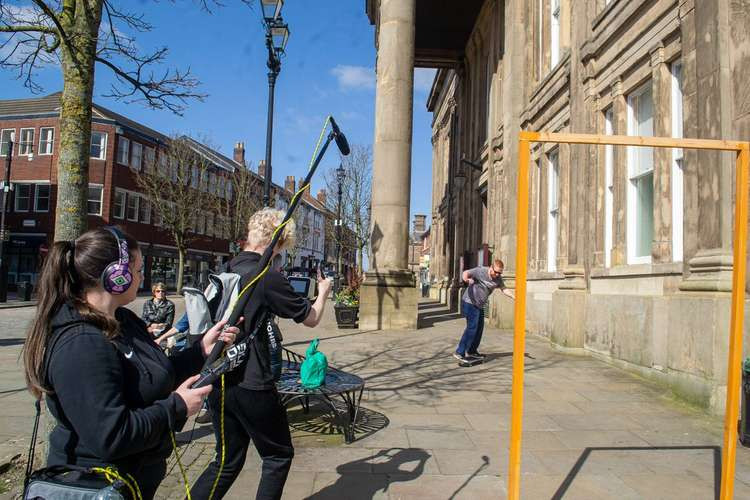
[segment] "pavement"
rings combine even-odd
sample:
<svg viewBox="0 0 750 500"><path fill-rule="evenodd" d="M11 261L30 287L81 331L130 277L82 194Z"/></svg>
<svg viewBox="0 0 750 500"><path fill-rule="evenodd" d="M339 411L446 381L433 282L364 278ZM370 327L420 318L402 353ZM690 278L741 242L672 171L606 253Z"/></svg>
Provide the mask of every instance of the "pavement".
<svg viewBox="0 0 750 500"><path fill-rule="evenodd" d="M420 330L409 332L337 330L330 306L321 326L313 330L282 320L286 347L302 354L315 335L332 366L361 375L367 381L355 441L348 445L326 415L314 409L308 416L295 407L289 411L296 453L283 498L379 499L436 498L494 499L506 496L511 385L512 333L486 327L482 343L488 362L471 368L460 368L451 355L465 322L436 303L424 302L420 305ZM557 351L545 340L532 336L527 338L521 495L525 499L708 499L717 496L723 421L673 398L668 391L596 359ZM0 456L21 452L28 445L33 413L32 399L25 391L18 356L23 338L21 326L31 318L33 308L0 311ZM189 482L194 480L213 456L212 426L189 423L177 437ZM261 462L252 450L241 474L226 498L251 499L257 486ZM750 449L738 447L735 498L750 498ZM185 491L173 456L168 463L170 472L159 491L158 498L183 498ZM143 298L132 306L139 312Z"/></svg>

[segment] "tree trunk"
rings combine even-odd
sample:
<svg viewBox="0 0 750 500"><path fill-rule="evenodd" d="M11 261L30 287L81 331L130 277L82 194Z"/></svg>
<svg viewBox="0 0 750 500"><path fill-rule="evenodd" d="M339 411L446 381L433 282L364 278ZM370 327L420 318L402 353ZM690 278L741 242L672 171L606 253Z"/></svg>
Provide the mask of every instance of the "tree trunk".
<svg viewBox="0 0 750 500"><path fill-rule="evenodd" d="M64 84L61 100L60 117L60 145L57 172L57 190L55 232L55 241L74 240L87 229L88 170L89 166L93 88L96 46L101 14L101 0L89 0L87 8L83 8L72 17L63 15L61 19L71 45L61 44L61 61ZM108 148L114 147L115 137L110 137Z"/></svg>
<svg viewBox="0 0 750 500"><path fill-rule="evenodd" d="M176 281L176 290L178 294L183 287L184 269L185 256L186 254L186 249L182 246L178 246L178 267Z"/></svg>

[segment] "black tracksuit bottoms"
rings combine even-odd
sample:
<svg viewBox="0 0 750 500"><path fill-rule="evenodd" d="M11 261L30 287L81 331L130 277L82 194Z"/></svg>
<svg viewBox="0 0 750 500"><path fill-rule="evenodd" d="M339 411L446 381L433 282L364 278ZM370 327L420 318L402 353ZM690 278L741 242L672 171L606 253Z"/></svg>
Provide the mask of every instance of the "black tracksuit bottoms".
<svg viewBox="0 0 750 500"><path fill-rule="evenodd" d="M242 470L251 438L262 460L262 470L256 496L257 500L277 500L281 498L294 453L286 412L275 389L263 391L248 390L238 386L227 386L225 390L224 417L225 459L222 471L212 498L214 500L222 498L230 488ZM198 500L207 500L219 470L221 455L220 423L221 411L220 390L216 389L210 394L209 399L216 441L216 456L191 489L192 498Z"/></svg>

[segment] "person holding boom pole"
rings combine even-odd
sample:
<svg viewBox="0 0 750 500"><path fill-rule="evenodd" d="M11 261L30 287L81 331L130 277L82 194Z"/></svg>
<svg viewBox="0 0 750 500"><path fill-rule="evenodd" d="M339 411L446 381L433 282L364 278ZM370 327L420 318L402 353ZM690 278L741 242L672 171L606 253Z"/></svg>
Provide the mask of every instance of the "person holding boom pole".
<svg viewBox="0 0 750 500"><path fill-rule="evenodd" d="M210 500L224 496L242 470L251 438L262 460L262 472L255 499L276 500L281 498L294 453L286 412L276 389L276 376L272 368L271 351L276 340L271 315L292 319L309 327L318 326L333 283L318 273L318 295L314 303L298 295L285 277L271 266L272 260L285 249L294 246L295 224L291 218L304 190L310 188L310 181L330 142L334 140L343 155L349 155L349 144L330 115L324 126L323 133L330 122L332 129L326 141L314 157L307 175L291 202L287 212L266 207L255 213L249 220L246 244L243 251L229 263L227 271L241 275L240 290L227 324L236 324L236 318L244 317L243 334L236 342L246 342L244 359L237 368L231 369L218 348L207 358L201 378L196 386L217 382L221 390L210 393L209 404L213 408L212 417L216 440L216 456L192 487L189 495L193 498Z"/></svg>

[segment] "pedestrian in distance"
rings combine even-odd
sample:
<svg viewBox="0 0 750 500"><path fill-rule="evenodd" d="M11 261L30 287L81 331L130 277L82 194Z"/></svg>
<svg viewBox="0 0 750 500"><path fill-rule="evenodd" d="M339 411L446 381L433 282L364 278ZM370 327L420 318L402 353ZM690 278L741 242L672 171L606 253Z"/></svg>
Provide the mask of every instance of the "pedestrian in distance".
<svg viewBox="0 0 750 500"><path fill-rule="evenodd" d="M514 292L506 287L502 275L505 266L501 259L495 259L490 267L479 266L462 272L462 279L468 286L461 301L462 313L467 323L466 328L453 355L459 362L459 366L470 366L482 362L486 357L478 351L482 337L484 325L484 307L492 292L498 287L505 296L515 299Z"/></svg>
<svg viewBox="0 0 750 500"><path fill-rule="evenodd" d="M143 321L125 306L133 302L143 278L143 258L136 240L115 228L105 227L88 231L74 241L55 241L44 264L39 283L37 314L32 322L23 351L26 381L30 392L37 398L46 397L46 405L57 423L49 436L48 466L115 467L120 475L134 478L143 499L152 499L166 472L166 460L173 450L170 433L180 431L188 417L197 412L211 387L191 389L208 354L219 339L231 345L240 329L233 327L222 332L223 322L214 326L195 347L168 358L155 344Z"/></svg>
<svg viewBox="0 0 750 500"><path fill-rule="evenodd" d="M271 351L274 342L271 324L256 330L259 319L270 313L276 316L290 319L309 327L315 327L320 322L332 283L318 274L318 296L313 303L296 293L287 279L274 268L270 268L258 281L252 296L244 310L245 321L243 327L248 338L253 331L258 332L247 345L247 356L243 364L225 375L224 412L215 410L221 408L220 391L215 389L209 397L216 440L216 456L191 489L191 498L218 499L224 496L242 470L251 439L262 460L261 476L256 495L258 500L276 500L281 498L294 453L286 412L276 388ZM285 215L282 211L267 207L253 214L249 220L247 240L243 251L230 261L227 271L241 275L240 287L244 288L259 271L258 264L276 229L282 222ZM285 227L273 252L277 255L285 249L295 246L295 223L291 219ZM225 436L223 451L220 430L223 424ZM225 459L222 468L221 456Z"/></svg>
<svg viewBox="0 0 750 500"><path fill-rule="evenodd" d="M175 304L167 298L167 293L165 284L160 281L152 285L152 298L144 302L141 319L146 323L147 329L154 337L158 337L164 332L171 328L174 320L175 310Z"/></svg>

